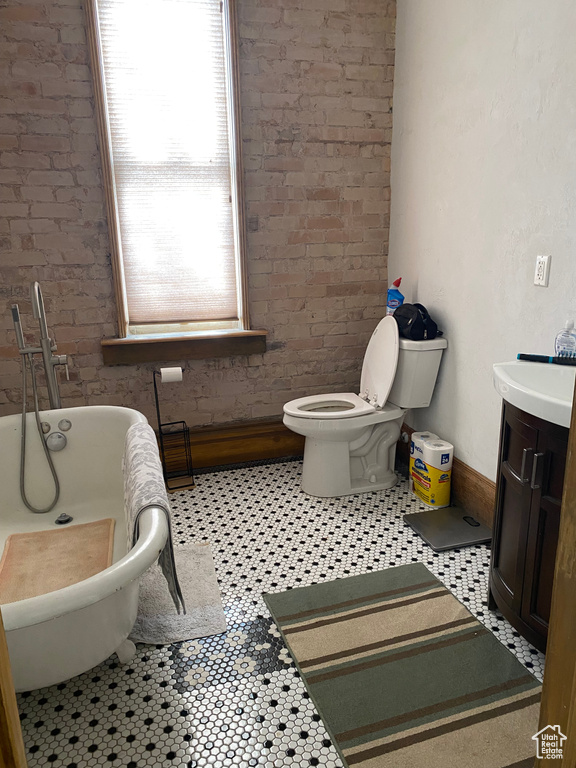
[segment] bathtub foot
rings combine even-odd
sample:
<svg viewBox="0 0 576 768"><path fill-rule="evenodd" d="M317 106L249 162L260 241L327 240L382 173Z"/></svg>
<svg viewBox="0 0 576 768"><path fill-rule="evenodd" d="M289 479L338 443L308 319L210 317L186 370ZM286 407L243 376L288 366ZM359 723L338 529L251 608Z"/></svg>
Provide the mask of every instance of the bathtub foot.
<svg viewBox="0 0 576 768"><path fill-rule="evenodd" d="M116 649L116 654L120 663L122 664L126 664L132 661L136 653L136 646L131 640L127 639Z"/></svg>

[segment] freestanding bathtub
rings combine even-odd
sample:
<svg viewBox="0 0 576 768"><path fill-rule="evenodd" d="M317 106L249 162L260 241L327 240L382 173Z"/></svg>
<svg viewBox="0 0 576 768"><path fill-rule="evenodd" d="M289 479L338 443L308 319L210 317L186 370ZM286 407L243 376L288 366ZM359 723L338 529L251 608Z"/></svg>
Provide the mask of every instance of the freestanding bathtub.
<svg viewBox="0 0 576 768"><path fill-rule="evenodd" d="M140 535L134 548L128 548L124 506L122 460L126 433L131 424L147 420L138 411L120 407L94 406L40 412L41 420L50 424L52 432L58 432L61 419L68 419L72 426L66 431L67 445L62 451L51 453L59 478L61 490L59 501L51 512L40 514L31 513L23 504L20 495L20 455L21 415L0 418L0 554L8 534L56 528L55 519L64 512L74 517L69 526L109 517L115 518L113 564L101 573L60 590L1 606L16 691L30 690L61 682L90 669L124 646L137 615L139 577L157 558L166 541L168 530L163 510L153 507L144 511L140 518ZM54 484L42 449L33 412L27 416L26 487L29 502L36 507L48 506L54 495Z"/></svg>

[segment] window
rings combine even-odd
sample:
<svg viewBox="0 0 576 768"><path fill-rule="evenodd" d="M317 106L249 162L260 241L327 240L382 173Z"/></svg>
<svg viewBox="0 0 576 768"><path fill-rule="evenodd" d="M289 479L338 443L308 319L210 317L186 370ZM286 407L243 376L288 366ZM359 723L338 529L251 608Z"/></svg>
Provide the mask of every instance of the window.
<svg viewBox="0 0 576 768"><path fill-rule="evenodd" d="M168 0L90 0L87 6L109 223L121 338L145 340L189 334L227 334L248 329L243 262L243 242L240 146L237 125L234 7L233 0Z"/></svg>

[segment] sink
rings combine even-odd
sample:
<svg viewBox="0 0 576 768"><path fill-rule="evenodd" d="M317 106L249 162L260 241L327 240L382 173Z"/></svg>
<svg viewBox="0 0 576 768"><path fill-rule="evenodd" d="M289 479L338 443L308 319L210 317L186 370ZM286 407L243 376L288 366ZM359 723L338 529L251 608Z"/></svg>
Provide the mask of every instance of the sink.
<svg viewBox="0 0 576 768"><path fill-rule="evenodd" d="M576 366L570 366L514 360L516 361L493 364L493 379L495 388L505 401L535 416L555 424L566 427L570 426L571 413L576 373Z"/></svg>

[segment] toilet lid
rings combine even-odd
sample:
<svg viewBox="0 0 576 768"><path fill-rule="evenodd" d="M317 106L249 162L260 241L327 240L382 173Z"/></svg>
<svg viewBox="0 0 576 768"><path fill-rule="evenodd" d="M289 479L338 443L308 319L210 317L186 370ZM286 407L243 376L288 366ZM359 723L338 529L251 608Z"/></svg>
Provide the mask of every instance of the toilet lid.
<svg viewBox="0 0 576 768"><path fill-rule="evenodd" d="M369 341L364 358L361 377L360 396L376 407L382 407L386 402L392 386L396 372L399 350L399 337L397 321L391 316L387 316L379 322Z"/></svg>

